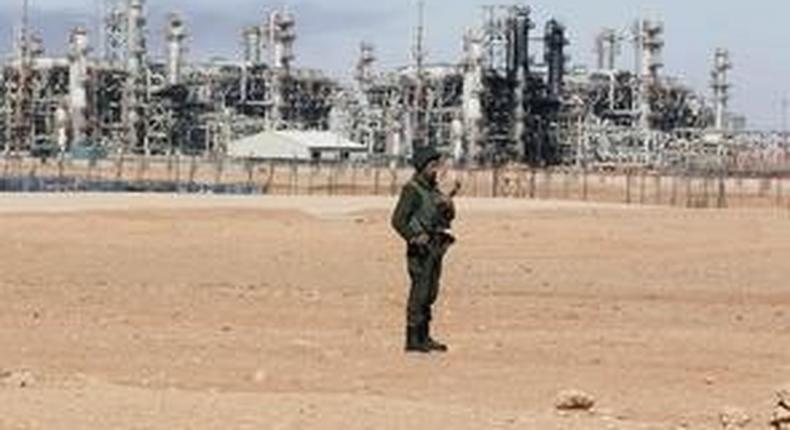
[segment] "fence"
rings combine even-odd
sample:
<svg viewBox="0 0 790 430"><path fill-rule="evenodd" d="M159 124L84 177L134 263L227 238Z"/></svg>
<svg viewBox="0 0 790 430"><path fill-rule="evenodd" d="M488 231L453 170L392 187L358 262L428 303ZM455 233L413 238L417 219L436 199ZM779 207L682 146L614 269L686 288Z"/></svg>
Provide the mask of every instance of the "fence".
<svg viewBox="0 0 790 430"><path fill-rule="evenodd" d="M128 156L123 158L98 160L50 160L46 162L28 158L0 158L0 191L53 192L73 191L198 192L241 194L306 195L395 195L413 174L410 168L393 169L359 164L303 164L288 162L253 163L228 159L207 160L195 157L170 157L150 158ZM482 168L449 169L446 173L448 181L459 180L463 185L462 196L570 200L650 205L664 205L693 208L790 208L790 176L779 174L753 175L749 176L723 172L688 172L672 173L630 169L619 171L589 171L573 169L531 169L520 165L500 169Z"/></svg>

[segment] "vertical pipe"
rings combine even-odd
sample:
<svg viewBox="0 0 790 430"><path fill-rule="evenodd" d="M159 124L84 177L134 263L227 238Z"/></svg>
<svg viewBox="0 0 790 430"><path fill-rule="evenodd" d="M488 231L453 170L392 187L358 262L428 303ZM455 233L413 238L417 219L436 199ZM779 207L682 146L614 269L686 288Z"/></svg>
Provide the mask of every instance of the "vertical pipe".
<svg viewBox="0 0 790 430"><path fill-rule="evenodd" d="M510 46L508 50L510 54L509 76L515 81L513 105L513 115L512 134L511 138L514 143L520 160L530 159L535 160L539 158L539 154L532 154L527 149L525 100L527 93L527 79L529 75L529 32L531 28L530 9L526 7L512 7L508 22L510 26L509 32Z"/></svg>
<svg viewBox="0 0 790 430"><path fill-rule="evenodd" d="M87 68L88 40L87 31L83 28L79 27L72 30L70 38L69 67L69 113L71 121L71 127L73 135L73 143L81 143L86 137L86 127L87 91L86 87L87 81Z"/></svg>
<svg viewBox="0 0 790 430"><path fill-rule="evenodd" d="M247 63L256 64L260 64L261 60L261 28L257 26L250 26L243 31L244 47L244 61Z"/></svg>
<svg viewBox="0 0 790 430"><path fill-rule="evenodd" d="M127 26L126 30L127 42L127 84L125 100L125 105L128 144L134 149L142 140L144 152L149 155L147 140L142 132L144 128L143 122L144 118L142 105L146 85L144 67L146 49L145 44L144 30L145 20L143 9L143 0L128 0L127 7Z"/></svg>
<svg viewBox="0 0 790 430"><path fill-rule="evenodd" d="M565 59L564 49L566 44L564 27L557 20L550 20L546 25L544 37L544 47L545 45L544 59L548 67L548 84L550 95L556 98L559 97L562 91L564 75Z"/></svg>
<svg viewBox="0 0 790 430"><path fill-rule="evenodd" d="M616 58L618 51L618 37L614 31L610 31L609 38L607 42L609 46L608 55L608 61L607 66L608 70L615 70Z"/></svg>
<svg viewBox="0 0 790 430"><path fill-rule="evenodd" d="M178 14L170 14L168 21L168 31L167 38L168 46L167 77L169 85L179 85L181 78L181 74L183 62L183 52L184 54L183 42L186 37L186 32L183 19Z"/></svg>
<svg viewBox="0 0 790 430"><path fill-rule="evenodd" d="M712 86L714 94L715 114L715 128L718 130L726 130L725 118L729 99L729 93L730 85L728 81L728 73L732 66L729 56L729 52L724 49L716 49L714 60L714 65Z"/></svg>
<svg viewBox="0 0 790 430"><path fill-rule="evenodd" d="M145 51L143 32L144 19L143 8L143 0L129 0L127 14L127 48L128 52L127 65L127 71L133 75L139 75L143 66L142 62Z"/></svg>
<svg viewBox="0 0 790 430"><path fill-rule="evenodd" d="M427 115L427 109L425 97L425 87L424 64L425 56L423 44L424 40L424 18L425 0L418 0L418 25L413 55L416 69L415 74L415 91L413 111L413 134L412 142L413 148L428 145L427 132L427 127L425 119Z"/></svg>
<svg viewBox="0 0 790 430"><path fill-rule="evenodd" d="M483 55L482 36L476 31L468 30L465 36L465 49L466 57L463 88L463 117L464 135L467 145L464 158L477 159L482 132L481 128L483 117L481 98L483 92L482 69Z"/></svg>

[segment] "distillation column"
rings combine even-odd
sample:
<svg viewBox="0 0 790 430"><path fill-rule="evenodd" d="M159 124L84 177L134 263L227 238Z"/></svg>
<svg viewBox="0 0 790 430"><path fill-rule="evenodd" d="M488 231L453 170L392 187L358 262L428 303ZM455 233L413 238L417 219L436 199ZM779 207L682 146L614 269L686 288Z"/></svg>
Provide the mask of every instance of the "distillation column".
<svg viewBox="0 0 790 430"><path fill-rule="evenodd" d="M87 84L88 80L87 71L87 56L89 51L87 30L81 27L72 30L70 38L70 48L68 57L69 61L69 93L68 112L71 120L72 140L72 145L78 145L84 142L87 137L87 122L86 118L88 105L87 94ZM61 147L62 152L67 148Z"/></svg>
<svg viewBox="0 0 790 430"><path fill-rule="evenodd" d="M357 86L356 89L357 99L362 113L363 123L361 132L359 136L360 142L367 147L369 156L373 155L375 147L375 134L370 126L370 117L372 113L370 109L368 94L373 78L373 65L376 59L374 53L374 47L370 44L362 42L360 46L359 58L357 62L354 78ZM388 131L388 139L392 141L392 129L393 129L385 117L385 126Z"/></svg>
<svg viewBox="0 0 790 430"><path fill-rule="evenodd" d="M721 131L725 131L727 127L726 118L730 95L731 85L729 82L729 72L732 68L732 64L728 50L719 48L715 52L711 86L713 91L715 112L715 129Z"/></svg>
<svg viewBox="0 0 790 430"><path fill-rule="evenodd" d="M169 85L179 85L182 73L184 50L184 41L186 38L186 28L183 19L177 14L171 14L168 19L167 42L167 79Z"/></svg>
<svg viewBox="0 0 790 430"><path fill-rule="evenodd" d="M482 36L478 30L469 29L465 34L464 43L465 56L464 71L462 118L466 147L459 158L477 159L480 151L483 115L481 97L484 90L483 85L483 41Z"/></svg>
<svg viewBox="0 0 790 430"><path fill-rule="evenodd" d="M243 30L244 52L244 61L248 64L260 64L262 59L261 40L262 34L260 26L249 26Z"/></svg>
<svg viewBox="0 0 790 430"><path fill-rule="evenodd" d="M602 30L596 38L596 43L597 65L598 70L607 70L612 71L616 69L616 60L619 53L621 37L614 29L607 28Z"/></svg>
<svg viewBox="0 0 790 430"><path fill-rule="evenodd" d="M510 46L509 53L508 69L509 75L515 82L513 107L513 116L512 137L519 160L524 160L527 155L525 98L527 94L527 80L530 72L529 57L529 33L533 25L530 16L531 11L529 7L513 6L510 11L510 15L508 19L509 27L508 37ZM530 154L530 156L540 160L541 154Z"/></svg>
<svg viewBox="0 0 790 430"><path fill-rule="evenodd" d="M124 0L104 0L104 4L103 9L105 13L103 20L103 31L101 35L101 46L103 58L115 67L120 67L128 54L127 50L127 34L126 30L127 22L124 3Z"/></svg>
<svg viewBox="0 0 790 430"><path fill-rule="evenodd" d="M266 35L266 43L268 50L270 65L276 69L289 69L295 58L293 48L296 39L295 28L295 17L286 9L273 11L268 14L267 21L263 28Z"/></svg>
<svg viewBox="0 0 790 430"><path fill-rule="evenodd" d="M374 45L364 42L360 44L360 55L356 66L355 79L361 91L366 91L373 80L373 65L376 60Z"/></svg>
<svg viewBox="0 0 790 430"><path fill-rule="evenodd" d="M285 103L284 84L290 73L290 69L294 59L293 46L296 38L295 31L295 17L285 9L268 13L263 30L269 57L269 63L272 68L271 87L271 99L272 105L269 117L269 128L280 128L282 124L282 110Z"/></svg>
<svg viewBox="0 0 790 430"><path fill-rule="evenodd" d="M562 93L565 74L565 64L566 60L565 53L565 47L567 43L565 35L566 30L564 26L557 21L552 19L546 25L544 39L544 60L548 67L548 76L547 83L551 97L555 99L559 99Z"/></svg>
<svg viewBox="0 0 790 430"><path fill-rule="evenodd" d="M9 153L22 150L31 146L33 139L33 125L31 120L33 100L32 87L32 65L36 53L35 42L29 26L29 2L25 0L23 4L23 13L20 31L16 39L16 59L17 75L16 88L10 90L13 94L12 113L12 121L9 127L11 138L7 140L4 152Z"/></svg>
<svg viewBox="0 0 790 430"><path fill-rule="evenodd" d="M145 134L145 108L147 71L146 62L146 54L144 0L128 0L126 37L127 49L126 67L127 71L127 80L124 111L126 116L128 146L132 149L138 148L141 143L145 154L150 156L150 149Z"/></svg>
<svg viewBox="0 0 790 430"><path fill-rule="evenodd" d="M640 86L639 95L639 103L640 125L643 130L650 130L652 126L651 121L652 112L651 103L651 94L653 89L659 82L659 72L663 65L661 55L664 45L663 37L664 28L662 23L645 19L637 23L636 34L637 51L641 54Z"/></svg>

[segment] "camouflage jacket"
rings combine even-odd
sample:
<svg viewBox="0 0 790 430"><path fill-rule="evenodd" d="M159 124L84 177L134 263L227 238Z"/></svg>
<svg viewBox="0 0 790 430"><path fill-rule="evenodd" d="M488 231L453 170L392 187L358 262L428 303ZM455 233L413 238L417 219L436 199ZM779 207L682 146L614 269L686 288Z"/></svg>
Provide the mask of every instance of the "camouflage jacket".
<svg viewBox="0 0 790 430"><path fill-rule="evenodd" d="M455 217L455 209L451 199L443 194L436 185L422 175L416 174L402 189L399 200L392 215L391 224L398 234L409 243L422 233L433 235L445 231L450 228L451 223Z"/></svg>

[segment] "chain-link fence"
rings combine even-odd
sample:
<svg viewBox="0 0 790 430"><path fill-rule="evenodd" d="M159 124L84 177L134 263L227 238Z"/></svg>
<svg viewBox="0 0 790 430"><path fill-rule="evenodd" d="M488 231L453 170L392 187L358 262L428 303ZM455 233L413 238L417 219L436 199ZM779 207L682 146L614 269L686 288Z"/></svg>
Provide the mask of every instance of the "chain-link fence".
<svg viewBox="0 0 790 430"><path fill-rule="evenodd" d="M36 159L6 157L0 159L0 191L12 192L150 192L297 195L395 195L413 174L411 169L348 163L319 164L290 162L268 162L258 163L222 158L213 160L197 157L153 157L127 156L114 159L90 160L49 160L45 162ZM444 173L444 183L460 181L463 186L460 196L483 198L547 199L703 208L790 208L790 174L775 172L750 174L722 171L685 171L663 172L640 169L592 170L569 168L533 169L523 166L509 166L501 168L449 168Z"/></svg>

